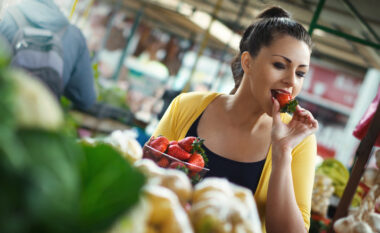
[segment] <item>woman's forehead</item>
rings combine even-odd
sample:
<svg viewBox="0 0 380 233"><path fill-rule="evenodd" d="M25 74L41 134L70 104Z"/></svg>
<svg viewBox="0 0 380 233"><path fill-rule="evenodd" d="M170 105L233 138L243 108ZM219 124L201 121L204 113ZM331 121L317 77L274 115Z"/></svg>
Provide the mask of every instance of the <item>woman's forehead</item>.
<svg viewBox="0 0 380 233"><path fill-rule="evenodd" d="M293 37L289 36L281 36L283 37L275 38L270 45L262 48L260 52L264 52L262 53L267 57L271 57L275 55L278 55L278 57L285 57L296 63L304 63L309 64L311 52L307 44L304 42Z"/></svg>

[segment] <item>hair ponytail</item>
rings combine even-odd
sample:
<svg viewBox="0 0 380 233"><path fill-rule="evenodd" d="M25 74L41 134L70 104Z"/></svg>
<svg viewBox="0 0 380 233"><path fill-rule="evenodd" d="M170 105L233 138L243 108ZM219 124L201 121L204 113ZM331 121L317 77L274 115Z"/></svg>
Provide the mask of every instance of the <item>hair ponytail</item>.
<svg viewBox="0 0 380 233"><path fill-rule="evenodd" d="M258 19L271 18L291 18L291 17L290 13L279 7L275 6L267 9L260 13L257 17Z"/></svg>

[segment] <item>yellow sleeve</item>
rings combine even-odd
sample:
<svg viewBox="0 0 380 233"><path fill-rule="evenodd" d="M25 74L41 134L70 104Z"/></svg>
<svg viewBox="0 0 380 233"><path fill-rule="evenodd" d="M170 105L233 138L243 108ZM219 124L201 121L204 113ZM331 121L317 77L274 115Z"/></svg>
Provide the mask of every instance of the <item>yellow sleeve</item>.
<svg viewBox="0 0 380 233"><path fill-rule="evenodd" d="M174 99L166 111L164 115L160 121L153 135L154 136L162 135L166 137L170 140L178 140L184 138L188 130L197 117L201 114L211 101L221 94L213 92L193 92L191 93L185 93L181 94Z"/></svg>
<svg viewBox="0 0 380 233"><path fill-rule="evenodd" d="M292 172L294 188L295 195L298 206L302 214L306 228L309 229L310 225L311 199L312 197L312 192L314 180L315 168L315 162L317 151L317 146L316 139L315 135L311 135L304 140L293 150L292 155Z"/></svg>
<svg viewBox="0 0 380 233"><path fill-rule="evenodd" d="M170 140L175 140L179 137L176 134L176 125L178 120L177 118L179 103L180 96L177 96L171 103L163 116L160 121L153 134L153 136L157 136L162 135L166 137Z"/></svg>

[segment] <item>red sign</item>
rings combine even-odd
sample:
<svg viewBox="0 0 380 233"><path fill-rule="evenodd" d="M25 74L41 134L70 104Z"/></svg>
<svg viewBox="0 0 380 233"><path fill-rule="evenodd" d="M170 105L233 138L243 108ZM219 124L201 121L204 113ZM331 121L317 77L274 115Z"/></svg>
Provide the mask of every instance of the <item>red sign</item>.
<svg viewBox="0 0 380 233"><path fill-rule="evenodd" d="M303 90L310 94L338 103L350 108L354 108L353 107L358 94L359 89L361 85L362 81L361 79L353 76L325 68L317 65L311 64L310 69L306 78L304 82L304 88Z"/></svg>

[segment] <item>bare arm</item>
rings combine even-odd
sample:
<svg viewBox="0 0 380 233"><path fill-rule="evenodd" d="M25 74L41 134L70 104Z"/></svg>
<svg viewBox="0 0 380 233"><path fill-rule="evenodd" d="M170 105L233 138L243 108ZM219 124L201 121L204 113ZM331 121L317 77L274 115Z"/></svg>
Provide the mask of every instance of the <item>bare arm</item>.
<svg viewBox="0 0 380 233"><path fill-rule="evenodd" d="M272 156L277 156L281 153L282 160L277 164L272 164L272 170L269 182L266 207L266 229L268 233L273 233L280 232L284 233L289 232L306 232L305 225L300 211L297 205L293 185L291 166L291 157L290 152L286 151L281 152L272 150Z"/></svg>
<svg viewBox="0 0 380 233"><path fill-rule="evenodd" d="M318 126L317 122L308 111L298 107L290 123L287 125L281 122L280 114L278 112L279 106L278 102L274 100L273 114L272 141L272 170L269 182L266 207L266 229L268 233L287 232L307 232L303 218L297 204L294 189L291 164L292 160L291 152L293 148L308 136L317 130Z"/></svg>

